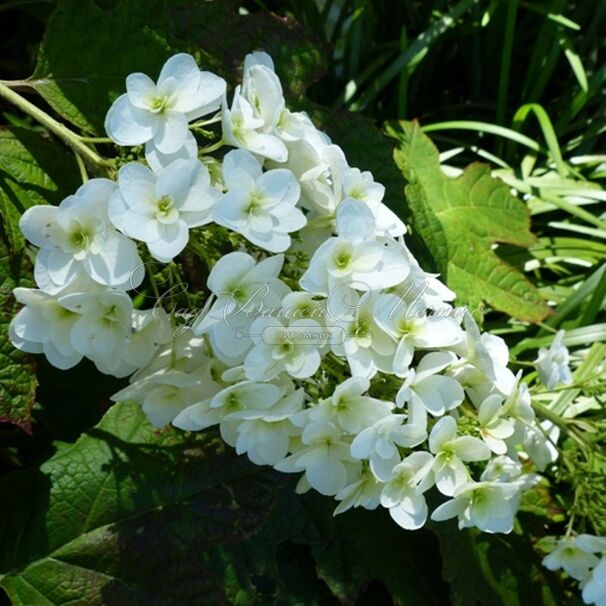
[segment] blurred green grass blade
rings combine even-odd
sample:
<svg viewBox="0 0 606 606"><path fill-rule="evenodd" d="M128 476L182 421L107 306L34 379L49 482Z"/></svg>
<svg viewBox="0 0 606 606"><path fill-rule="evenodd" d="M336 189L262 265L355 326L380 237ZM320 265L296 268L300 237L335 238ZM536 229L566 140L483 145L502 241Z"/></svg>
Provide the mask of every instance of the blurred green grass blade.
<svg viewBox="0 0 606 606"><path fill-rule="evenodd" d="M588 90L581 89L573 98L567 111L562 115L557 124L558 132L562 132L563 128L567 126L579 113L591 99L600 94L601 87L606 81L606 62L588 78Z"/></svg>
<svg viewBox="0 0 606 606"><path fill-rule="evenodd" d="M506 21L500 67L497 103L496 122L502 125L505 121L505 114L507 102L507 95L509 88L509 83L512 52L516 21L519 0L509 0L507 4L507 10Z"/></svg>
<svg viewBox="0 0 606 606"><path fill-rule="evenodd" d="M539 6L537 6L529 2L521 2L520 5L529 10L544 16L548 19L556 23L575 31L580 31L582 26L561 14L555 14Z"/></svg>
<svg viewBox="0 0 606 606"><path fill-rule="evenodd" d="M575 51L569 39L565 37L560 38L560 43L564 49L564 53L579 84L582 90L586 92L588 91L588 81L586 72L579 54Z"/></svg>
<svg viewBox="0 0 606 606"><path fill-rule="evenodd" d="M429 124L422 127L422 130L427 133L444 130L468 130L475 131L479 133L487 133L499 136L525 146L534 151L545 151L540 144L529 137L509 128L486 122L466 120L461 120L457 121L448 121Z"/></svg>
<svg viewBox="0 0 606 606"><path fill-rule="evenodd" d="M606 295L606 271L603 271L597 286L592 295L589 303L583 314L579 320L578 326L589 325L595 321L604 304L604 302Z"/></svg>
<svg viewBox="0 0 606 606"><path fill-rule="evenodd" d="M496 9L500 1L501 0L491 0L490 3L482 15L481 22L481 27L484 28L489 24Z"/></svg>
<svg viewBox="0 0 606 606"><path fill-rule="evenodd" d="M562 222L558 221L553 221L548 223L549 226L554 228L581 234L596 238L600 238L606 240L606 230L588 227L571 223Z"/></svg>
<svg viewBox="0 0 606 606"><path fill-rule="evenodd" d="M543 324L556 328L574 311L583 303L583 301L595 291L606 272L606 266L602 265L580 284L570 297L558 306L556 315L546 320ZM538 333L538 337L548 333L545 328L541 328Z"/></svg>
<svg viewBox="0 0 606 606"><path fill-rule="evenodd" d="M457 20L480 0L461 0L447 13L442 16L426 30L419 35L372 83L357 101L356 106L362 109L369 105L386 86L405 69L413 69L428 51L429 47L454 25Z"/></svg>
<svg viewBox="0 0 606 606"><path fill-rule="evenodd" d="M513 122L513 126L515 130L520 130L527 118L529 114L533 114L537 119L551 157L555 164L559 174L563 177L570 173L570 169L563 159L558 140L551 121L547 113L541 105L537 103L528 103L521 106L514 115Z"/></svg>
<svg viewBox="0 0 606 606"><path fill-rule="evenodd" d="M400 119L404 119L407 118L408 95L408 82L410 74L408 69L403 69L400 74L398 85L398 99L397 114ZM400 41L400 46L401 52L405 52L409 44L405 25L402 26Z"/></svg>
<svg viewBox="0 0 606 606"><path fill-rule="evenodd" d="M573 346L588 345L593 343L606 341L606 323L600 323L592 325L566 330L563 343L567 346ZM511 349L512 356L515 356L524 351L535 349L542 347L548 347L553 340L554 334L549 334L545 336L529 338L523 340Z"/></svg>
<svg viewBox="0 0 606 606"><path fill-rule="evenodd" d="M538 101L551 77L561 50L557 41L556 33L560 25L552 20L544 19L539 31L538 36L534 36L534 43L528 66L525 70L526 74L521 98L532 101ZM551 14L561 14L566 4L566 0L554 0L546 10Z"/></svg>

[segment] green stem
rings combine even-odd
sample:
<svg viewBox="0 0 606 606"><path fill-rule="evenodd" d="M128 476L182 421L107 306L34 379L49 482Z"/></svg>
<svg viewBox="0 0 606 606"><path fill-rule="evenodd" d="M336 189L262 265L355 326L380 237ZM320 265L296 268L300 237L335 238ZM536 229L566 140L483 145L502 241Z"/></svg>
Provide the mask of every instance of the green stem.
<svg viewBox="0 0 606 606"><path fill-rule="evenodd" d="M79 154L75 153L74 155L78 166L83 183L86 183L89 179L84 162Z"/></svg>
<svg viewBox="0 0 606 606"><path fill-rule="evenodd" d="M112 167L111 161L101 157L94 151L84 143L78 135L70 130L64 125L53 118L5 84L0 82L0 97L2 97L36 120L70 147L86 162L102 169L106 172Z"/></svg>
<svg viewBox="0 0 606 606"><path fill-rule="evenodd" d="M205 154L207 154L215 151L219 149L224 145L224 141L222 139L215 143L200 149L200 153Z"/></svg>
<svg viewBox="0 0 606 606"><path fill-rule="evenodd" d="M548 420L555 425L559 427L562 431L575 440L584 448L591 448L592 445L585 439L583 435L575 431L559 414L555 413L548 408L537 402L533 402L532 406L536 413L541 417Z"/></svg>
<svg viewBox="0 0 606 606"><path fill-rule="evenodd" d="M88 143L112 143L112 139L108 137L94 137L80 136L79 138L81 142Z"/></svg>

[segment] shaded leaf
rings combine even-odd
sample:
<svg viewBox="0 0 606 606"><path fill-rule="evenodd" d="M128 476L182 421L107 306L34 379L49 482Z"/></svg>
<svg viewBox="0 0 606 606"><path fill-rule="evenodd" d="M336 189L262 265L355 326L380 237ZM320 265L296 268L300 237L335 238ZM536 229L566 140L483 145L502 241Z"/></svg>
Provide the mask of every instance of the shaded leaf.
<svg viewBox="0 0 606 606"><path fill-rule="evenodd" d="M12 289L18 286L31 286L30 278L31 270L26 256L10 256L4 244L0 241L0 422L14 424L30 432L32 410L35 400L37 381L35 373L36 367L32 357L14 348L8 337L8 327L18 307L12 295Z"/></svg>
<svg viewBox="0 0 606 606"><path fill-rule="evenodd" d="M575 606L581 604L579 597L565 594L557 577L541 566L539 555L533 550L529 537L514 534L504 535L493 535L482 533L474 529L459 530L455 521L444 523L432 524L431 528L439 538L443 563L443 578L451 584L450 596L453 606L525 606L529 604L540 604L544 606Z"/></svg>
<svg viewBox="0 0 606 606"><path fill-rule="evenodd" d="M95 604L154 604L199 603L203 595L212 604L252 603L255 592L246 563L244 540L258 530L269 513L278 475L266 472L226 450L219 438L208 432L186 438L177 430L153 430L138 406L124 402L111 408L99 425L72 446L59 445L56 454L37 469L14 472L0 481L3 518L0 528L2 585L15 605L80 603Z"/></svg>
<svg viewBox="0 0 606 606"><path fill-rule="evenodd" d="M57 204L78 186L78 172L74 157L61 146L41 137L38 133L22 128L0 128L0 213L3 229L3 235L10 252L14 255L22 251L25 242L18 226L19 217L29 207L38 204Z"/></svg>
<svg viewBox="0 0 606 606"><path fill-rule="evenodd" d="M195 55L202 67L230 76L236 73L246 53L263 48L273 55L289 94L301 94L309 82L322 73L321 55L301 28L289 19L282 19L267 13L257 13L247 16L239 14L235 2L201 2L154 0L144 3L134 0L126 0L111 8L102 8L93 0L62 0L50 19L39 53L32 83L36 89L61 116L86 131L102 134L104 119L111 102L125 91L125 77L132 72L142 72L156 78L164 62L175 52L189 52ZM95 43L91 44L90 31L95 31Z"/></svg>

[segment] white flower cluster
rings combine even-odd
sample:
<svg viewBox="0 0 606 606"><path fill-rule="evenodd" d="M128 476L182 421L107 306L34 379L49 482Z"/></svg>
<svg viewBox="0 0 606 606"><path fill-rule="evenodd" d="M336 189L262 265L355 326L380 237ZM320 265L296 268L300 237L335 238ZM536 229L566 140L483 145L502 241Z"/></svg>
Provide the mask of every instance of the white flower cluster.
<svg viewBox="0 0 606 606"><path fill-rule="evenodd" d="M557 541L553 549L543 560L543 565L550 570L563 570L572 578L578 581L582 590L583 601L587 604L594 604L598 606L606 606L606 538L594 536L589 534L579 534L581 535L564 537Z"/></svg>
<svg viewBox="0 0 606 606"><path fill-rule="evenodd" d="M35 266L36 289L16 289L15 296L25 305L10 324L11 341L22 350L45 354L52 365L67 369L86 356L104 373L131 377L130 384L113 398L138 400L152 423L196 431L217 425L224 440L255 463L302 475L297 489L314 489L339 501L335 514L357 506L372 509L383 505L402 528L419 529L429 516L425 495L432 487L447 499L430 514L435 521L456 517L460 527L475 526L487 532L510 532L521 492L537 479L521 467L530 460L540 470L554 460L553 448L535 420L527 386L508 369L508 348L501 338L480 332L470 316L452 308L453 294L433 275L424 273L404 243L405 225L382 201L386 189L368 173L349 166L343 152L302 113L288 110L270 56L256 52L246 57L242 82L228 105L224 80L200 69L190 55L179 54L166 61L156 84L144 74L132 74L126 81L127 92L114 102L105 120L108 134L118 145L145 145L145 162L131 162L121 167L116 182L93 178L57 207L35 206L24 214L20 225L27 239L39 248ZM128 290L136 289L146 277L140 253L167 264L194 243L195 234L211 230L234 233L244 245L226 253L208 270L209 306L187 327L155 309L136 310ZM237 148L212 158L198 147L188 123L212 114L203 124L221 123L222 144Z"/></svg>

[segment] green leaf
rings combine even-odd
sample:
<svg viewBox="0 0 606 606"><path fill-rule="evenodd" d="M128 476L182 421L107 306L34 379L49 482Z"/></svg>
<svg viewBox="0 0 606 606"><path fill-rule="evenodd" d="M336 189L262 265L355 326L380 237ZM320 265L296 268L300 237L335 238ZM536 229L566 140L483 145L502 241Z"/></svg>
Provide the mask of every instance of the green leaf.
<svg viewBox="0 0 606 606"><path fill-rule="evenodd" d="M31 84L61 116L87 132L102 134L104 119L112 101L125 91L125 77L132 72L142 72L156 78L164 62L175 52L192 52L203 68L211 69L223 75L234 76L246 53L262 48L272 54L290 96L302 94L308 84L319 77L323 70L322 55L295 22L262 12L249 15L240 15L235 2L191 2L187 0L150 0L144 3L136 0L125 0L113 8L103 9L93 0L61 0L51 17L39 53ZM90 42L94 31L94 43Z"/></svg>
<svg viewBox="0 0 606 606"><path fill-rule="evenodd" d="M549 309L537 290L522 274L499 258L493 250L494 243L507 243L522 247L530 247L537 240L530 231L530 220L527 208L510 193L508 186L491 177L489 167L481 164L472 164L457 178L449 178L441 171L438 152L416 122L403 122L389 127L388 133L400 141L400 146L393 155L407 182L405 192L412 214L413 229L418 232L432 253L437 267L451 289L457 293L457 303L468 305L474 313L485 303L514 317L538 323L548 315Z"/></svg>
<svg viewBox="0 0 606 606"><path fill-rule="evenodd" d="M364 582L372 581L381 583L395 606L430 606L443 604L447 594L447 587L440 577L439 560L435 540L427 530L408 532L398 527L385 510L381 508L371 511L359 509L327 520L323 534L328 540L316 540L312 542L312 552L316 560L317 572L343 604L354 604L360 597L360 590L364 591ZM369 597L367 604L377 603Z"/></svg>
<svg viewBox="0 0 606 606"><path fill-rule="evenodd" d="M15 605L85 603L89 604L146 603L158 604L197 603L204 595L207 603L251 603L255 592L250 577L241 570L246 565L243 542L260 527L268 514L276 490L277 474L265 472L227 450L217 435L207 432L188 438L176 430L155 431L137 405L124 403L113 406L99 425L72 446L60 445L54 455L38 469L14 472L0 480L0 498L3 515L1 526L0 583Z"/></svg>
<svg viewBox="0 0 606 606"><path fill-rule="evenodd" d="M39 604L205 604L349 604L360 595L372 595L372 583L380 583L398 606L438 606L442 590L435 540L427 533L410 534L397 528L385 512L352 511L333 519L334 502L317 494L296 496L288 477L254 465L227 448L215 432L189 434L173 429L154 430L137 404L121 403L112 407L99 424L72 445L57 443L57 451L38 469L18 470L0 480L0 505L3 515L0 524L0 584L16 606Z"/></svg>
<svg viewBox="0 0 606 606"><path fill-rule="evenodd" d="M28 208L37 204L57 204L78 186L78 174L76 162L72 155L61 146L43 138L40 134L23 128L0 128L0 214L2 219L3 235L11 254L21 253L25 242L18 226L19 217Z"/></svg>
<svg viewBox="0 0 606 606"><path fill-rule="evenodd" d="M17 305L11 290L17 286L31 286L30 279L31 270L26 256L10 256L4 244L0 241L0 403L0 422L14 424L29 432L31 428L31 416L36 394L37 381L35 373L36 367L32 357L14 348L8 337L8 327L17 309Z"/></svg>
<svg viewBox="0 0 606 606"><path fill-rule="evenodd" d="M533 549L528 537L512 533L506 536L485 534L473 529L458 530L456 523L452 522L431 525L440 540L444 579L451 583L451 599L453 606L475 606L479 603L483 606L525 606L529 604L540 604L544 606L569 606L582 604L578 595L566 596L556 576L541 566L539 556Z"/></svg>

